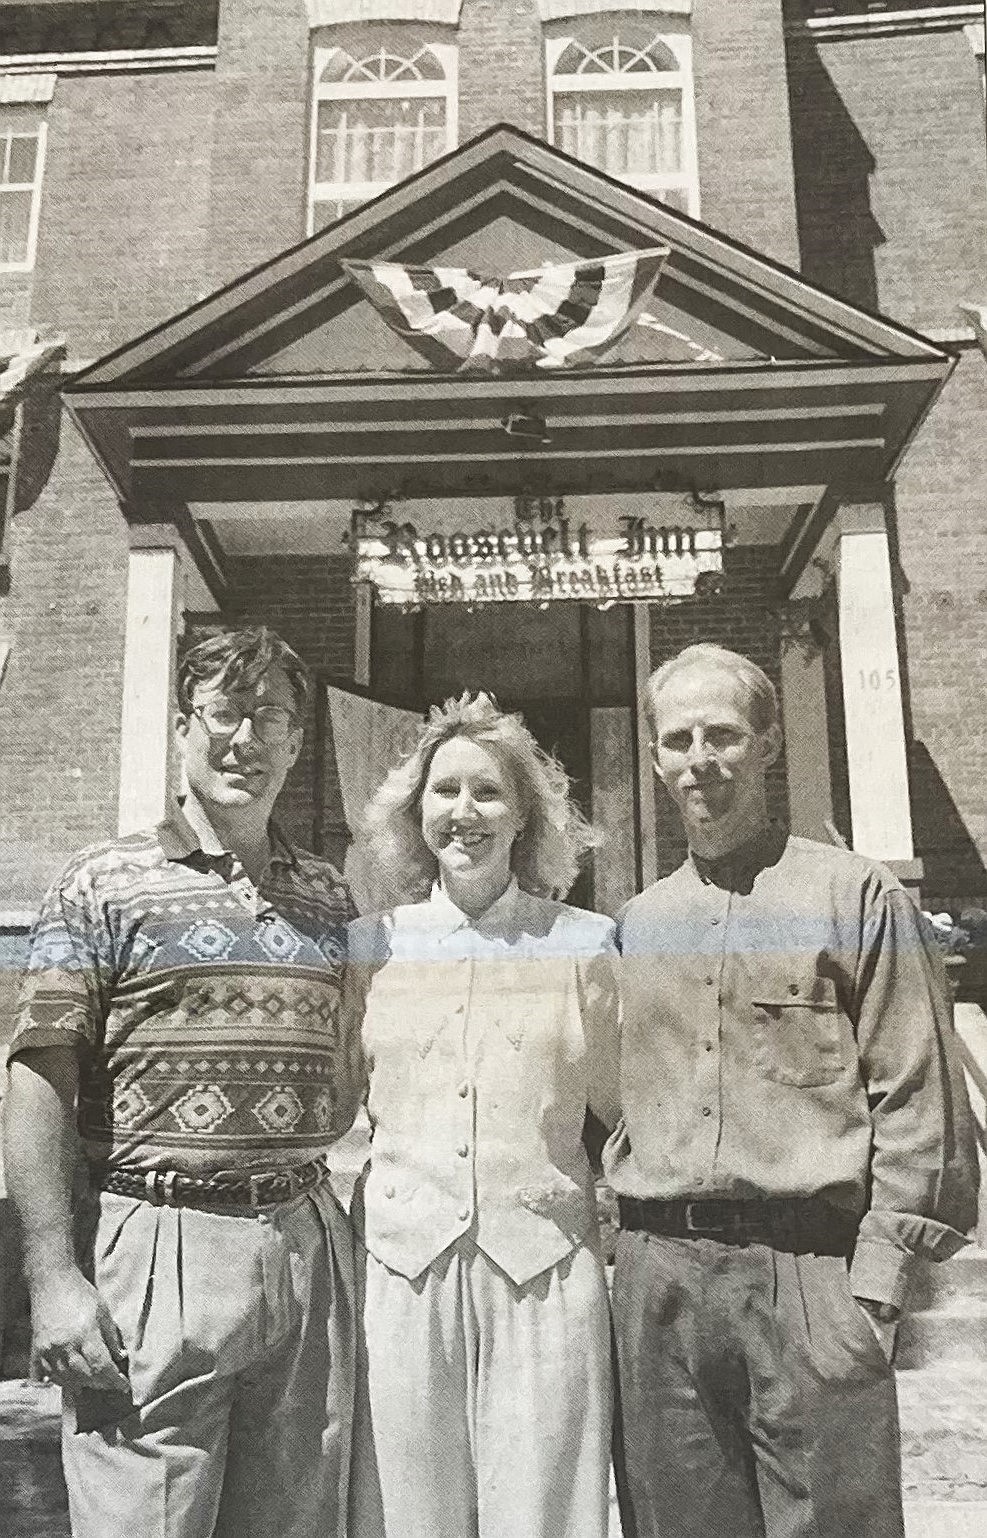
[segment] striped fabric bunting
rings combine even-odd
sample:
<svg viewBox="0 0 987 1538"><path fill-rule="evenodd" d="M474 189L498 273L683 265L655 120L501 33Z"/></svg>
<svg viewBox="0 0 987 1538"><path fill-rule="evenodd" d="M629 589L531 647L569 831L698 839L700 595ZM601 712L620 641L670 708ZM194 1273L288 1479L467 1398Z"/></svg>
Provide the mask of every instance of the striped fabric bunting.
<svg viewBox="0 0 987 1538"><path fill-rule="evenodd" d="M583 262L547 264L536 270L497 277L453 267L413 267L390 262L344 260L343 266L390 326L441 372L500 372L532 368L578 367L593 363L616 344L652 296L670 250L665 246Z"/></svg>

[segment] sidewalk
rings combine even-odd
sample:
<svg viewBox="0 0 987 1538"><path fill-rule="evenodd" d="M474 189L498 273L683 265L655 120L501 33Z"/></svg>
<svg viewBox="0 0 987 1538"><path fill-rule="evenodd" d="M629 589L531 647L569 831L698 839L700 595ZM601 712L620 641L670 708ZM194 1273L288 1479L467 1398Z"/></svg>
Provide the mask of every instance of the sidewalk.
<svg viewBox="0 0 987 1538"><path fill-rule="evenodd" d="M901 1372L898 1379L902 1421L903 1467L907 1538L983 1538L987 1531L987 1378L982 1363L970 1365L951 1363ZM18 1380L0 1381L0 1531L4 1538L68 1538L69 1532L59 1460L58 1390ZM611 1538L621 1538L615 1502L611 1513Z"/></svg>

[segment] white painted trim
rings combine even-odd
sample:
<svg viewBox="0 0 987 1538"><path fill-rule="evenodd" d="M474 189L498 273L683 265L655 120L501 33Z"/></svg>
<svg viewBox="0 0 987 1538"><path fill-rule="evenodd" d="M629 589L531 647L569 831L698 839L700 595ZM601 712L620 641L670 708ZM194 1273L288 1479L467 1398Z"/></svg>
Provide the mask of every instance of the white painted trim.
<svg viewBox="0 0 987 1538"><path fill-rule="evenodd" d="M875 12L862 12L857 15L811 17L788 25L785 30L788 35L814 37L820 40L845 40L858 37L888 35L911 32L952 30L968 22L983 19L983 3L967 3L910 10Z"/></svg>
<svg viewBox="0 0 987 1538"><path fill-rule="evenodd" d="M37 915L36 910L18 909L0 910L0 928L7 930L20 930L28 932L33 928Z"/></svg>
<svg viewBox="0 0 987 1538"><path fill-rule="evenodd" d="M57 77L54 71L44 72L30 73L0 74L0 104L5 105L40 103L44 104L51 103Z"/></svg>
<svg viewBox="0 0 987 1538"><path fill-rule="evenodd" d="M582 16L622 11L646 12L667 15L692 15L693 0L536 0L538 15L542 23Z"/></svg>
<svg viewBox="0 0 987 1538"><path fill-rule="evenodd" d="M162 70L184 70L214 67L218 54L217 44L185 47L142 50L115 50L45 54L0 56L0 72L12 75L22 75L45 72L57 75L139 72Z"/></svg>
<svg viewBox="0 0 987 1538"><path fill-rule="evenodd" d="M315 29L333 25L387 21L418 21L454 26L458 25L463 0L305 0L310 29Z"/></svg>
<svg viewBox="0 0 987 1538"><path fill-rule="evenodd" d="M560 75L555 73L556 64L568 46L579 39L573 35L545 39L546 140L555 146L554 94L574 94L626 90L639 91L649 86L655 89L680 89L682 105L681 127L682 167L678 173L659 173L628 178L625 184L659 199L663 191L685 191L688 215L700 218L700 199L692 40L688 32L656 33L655 38L672 53L678 64L677 71L635 75Z"/></svg>
<svg viewBox="0 0 987 1538"><path fill-rule="evenodd" d="M332 55L340 50L334 45L318 45L313 49L309 137L309 152L306 233L310 236L315 233L315 215L317 205L335 202L351 203L356 206L378 196L393 184L389 182L343 183L315 181L319 106L321 101L413 98L444 99L446 108L446 140L444 153L449 153L458 146L459 64L458 47L453 43L429 41L426 45L436 56L445 71L443 79L375 82L371 81L321 85L321 77Z"/></svg>
<svg viewBox="0 0 987 1538"><path fill-rule="evenodd" d="M173 724L172 684L178 620L178 554L171 548L134 549L130 552L127 595L121 726L118 831L124 835L153 825L162 818L167 807L172 756Z"/></svg>
<svg viewBox="0 0 987 1538"><path fill-rule="evenodd" d="M40 113L37 147L33 182L4 184L0 191L27 191L30 187L31 197L27 241L27 252L24 262L0 262L0 273L32 271L35 263L46 154L47 126L45 102L35 103L13 102L6 105L38 105Z"/></svg>
<svg viewBox="0 0 987 1538"><path fill-rule="evenodd" d="M636 702L635 726L638 766L637 784L638 816L641 856L642 889L648 886L657 878L657 826L654 777L651 752L651 734L645 707L645 687L652 670L650 608L645 604L635 603L633 607L634 674Z"/></svg>
<svg viewBox="0 0 987 1538"><path fill-rule="evenodd" d="M889 549L883 511L878 505L843 508L839 546L839 625L853 849L883 861L905 861L914 858L906 744Z"/></svg>

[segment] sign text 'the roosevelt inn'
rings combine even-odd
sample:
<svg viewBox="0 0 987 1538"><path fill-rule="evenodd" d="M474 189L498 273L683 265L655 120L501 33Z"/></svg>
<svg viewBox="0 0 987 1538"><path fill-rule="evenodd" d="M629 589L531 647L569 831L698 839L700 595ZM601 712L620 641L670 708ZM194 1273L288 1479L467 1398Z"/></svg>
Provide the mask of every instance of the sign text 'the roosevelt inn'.
<svg viewBox="0 0 987 1538"><path fill-rule="evenodd" d="M372 584L378 602L406 606L530 601L585 600L607 604L632 600L665 601L689 598L722 571L723 523L719 504L703 505L681 496L634 494L609 497L526 497L395 503L353 513L354 580Z"/></svg>

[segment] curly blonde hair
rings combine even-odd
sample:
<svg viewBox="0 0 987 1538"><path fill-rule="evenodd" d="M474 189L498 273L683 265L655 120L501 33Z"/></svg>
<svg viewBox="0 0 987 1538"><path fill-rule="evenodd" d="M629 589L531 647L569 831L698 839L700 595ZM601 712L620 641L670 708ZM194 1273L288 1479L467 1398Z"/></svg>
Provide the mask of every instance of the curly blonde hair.
<svg viewBox="0 0 987 1538"><path fill-rule="evenodd" d="M569 777L561 764L541 748L519 714L503 713L489 693L463 694L432 707L414 748L387 776L364 810L363 840L369 867L396 901L415 901L427 897L437 874L437 862L421 834L421 798L434 755L441 745L460 736L481 744L495 754L510 775L525 813L525 824L514 845L510 864L521 888L538 896L563 897L571 888L585 854L599 838L571 798Z"/></svg>

